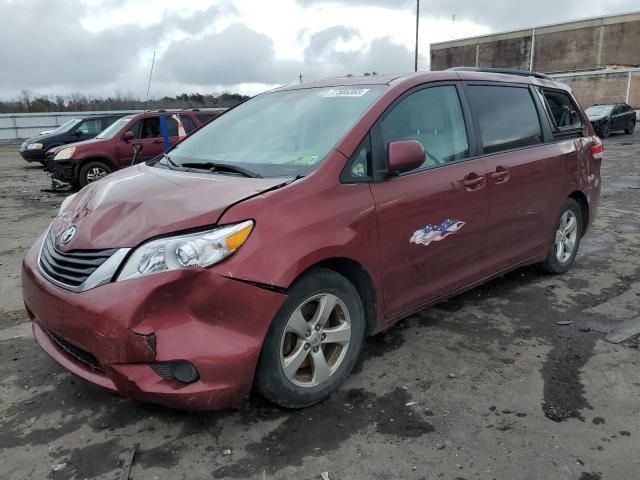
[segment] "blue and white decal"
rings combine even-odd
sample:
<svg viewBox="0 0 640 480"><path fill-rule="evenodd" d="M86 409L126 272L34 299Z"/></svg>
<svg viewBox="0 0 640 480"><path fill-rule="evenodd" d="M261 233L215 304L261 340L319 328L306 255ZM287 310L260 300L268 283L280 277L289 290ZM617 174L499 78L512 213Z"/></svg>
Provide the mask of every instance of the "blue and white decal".
<svg viewBox="0 0 640 480"><path fill-rule="evenodd" d="M438 225L429 224L419 230L415 231L410 239L410 243L412 243L426 246L433 242L442 240L448 236L456 233L467 223L460 220L450 219L446 219Z"/></svg>

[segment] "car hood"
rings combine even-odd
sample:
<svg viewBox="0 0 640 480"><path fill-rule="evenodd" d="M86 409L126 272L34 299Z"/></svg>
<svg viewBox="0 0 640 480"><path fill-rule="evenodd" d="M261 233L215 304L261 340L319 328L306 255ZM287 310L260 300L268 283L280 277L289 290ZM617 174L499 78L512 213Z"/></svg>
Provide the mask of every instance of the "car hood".
<svg viewBox="0 0 640 480"><path fill-rule="evenodd" d="M110 139L100 139L94 138L92 139L65 144L51 149L51 152L55 154L61 150L66 148L73 147L77 149L87 147L92 148L95 144L99 144L103 142L106 142Z"/></svg>
<svg viewBox="0 0 640 480"><path fill-rule="evenodd" d="M80 191L52 222L51 229L57 240L63 231L72 225L76 227L75 236L65 245L60 245L56 240L56 246L60 251L133 247L150 238L169 233L216 224L222 214L228 207L245 199L286 184L288 179L258 179L206 173L181 172L147 166L143 164L127 168L89 185Z"/></svg>
<svg viewBox="0 0 640 480"><path fill-rule="evenodd" d="M608 117L605 115L599 115L589 116L588 114L588 119L593 122L596 121L598 121L606 119Z"/></svg>

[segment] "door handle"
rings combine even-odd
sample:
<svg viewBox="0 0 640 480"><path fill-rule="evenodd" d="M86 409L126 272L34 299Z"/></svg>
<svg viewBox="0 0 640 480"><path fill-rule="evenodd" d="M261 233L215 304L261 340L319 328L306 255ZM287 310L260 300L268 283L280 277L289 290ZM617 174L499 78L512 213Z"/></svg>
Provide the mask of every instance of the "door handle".
<svg viewBox="0 0 640 480"><path fill-rule="evenodd" d="M491 173L490 177L495 180L495 183L503 183L509 180L510 178L510 171L505 168L501 166L496 167L496 171Z"/></svg>
<svg viewBox="0 0 640 480"><path fill-rule="evenodd" d="M157 139L156 139L151 142L154 144L158 144L163 143L163 140Z"/></svg>
<svg viewBox="0 0 640 480"><path fill-rule="evenodd" d="M484 187L486 182L485 176L474 172L467 174L464 178L463 183L467 188L468 191L473 191L478 190Z"/></svg>

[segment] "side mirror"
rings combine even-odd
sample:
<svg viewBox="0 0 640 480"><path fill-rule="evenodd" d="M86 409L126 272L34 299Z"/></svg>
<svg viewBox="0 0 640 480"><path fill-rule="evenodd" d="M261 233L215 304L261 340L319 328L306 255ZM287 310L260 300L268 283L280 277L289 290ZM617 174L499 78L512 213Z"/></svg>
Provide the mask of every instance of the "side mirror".
<svg viewBox="0 0 640 480"><path fill-rule="evenodd" d="M79 137L83 135L83 132L81 130L77 130L71 133L71 135L75 137Z"/></svg>
<svg viewBox="0 0 640 480"><path fill-rule="evenodd" d="M426 159L426 154L421 143L415 140L405 140L401 141L396 141L388 143L388 166L390 172L396 174L412 170L422 165Z"/></svg>
<svg viewBox="0 0 640 480"><path fill-rule="evenodd" d="M135 137L133 131L127 131L123 134L122 138L125 142L129 142L129 141L134 139Z"/></svg>

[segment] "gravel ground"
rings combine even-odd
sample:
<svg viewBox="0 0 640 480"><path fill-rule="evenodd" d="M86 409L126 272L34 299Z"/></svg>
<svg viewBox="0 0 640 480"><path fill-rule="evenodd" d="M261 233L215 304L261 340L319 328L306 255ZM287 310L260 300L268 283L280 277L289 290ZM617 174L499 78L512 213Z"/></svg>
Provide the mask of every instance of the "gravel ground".
<svg viewBox="0 0 640 480"><path fill-rule="evenodd" d="M19 267L26 250L55 214L65 194L43 193L49 182L38 166L24 163L13 146L0 146L0 299L0 479L112 479L120 477L135 449L130 479L184 478L319 479L324 471L333 480L358 479L627 479L640 478L640 390L638 337L614 345L606 339L626 329L640 328L640 136L615 135L607 141L603 172L603 198L596 223L587 234L573 271L561 276L543 276L533 268L522 268L490 283L410 317L368 341L362 361L345 385L329 400L302 411L285 411L254 397L239 411L192 414L127 401L75 378L49 359L33 340L21 300Z"/></svg>

